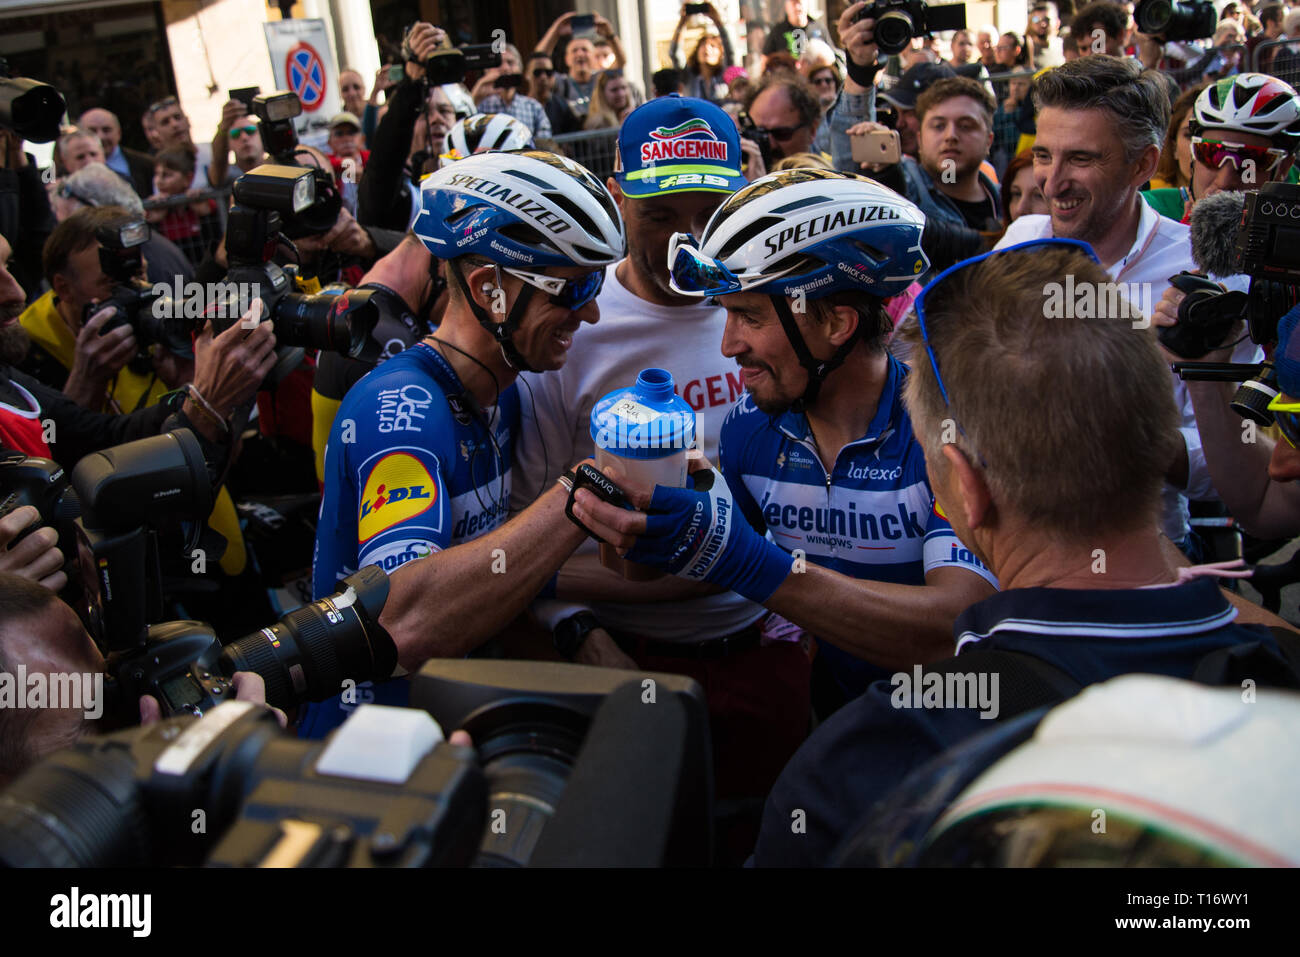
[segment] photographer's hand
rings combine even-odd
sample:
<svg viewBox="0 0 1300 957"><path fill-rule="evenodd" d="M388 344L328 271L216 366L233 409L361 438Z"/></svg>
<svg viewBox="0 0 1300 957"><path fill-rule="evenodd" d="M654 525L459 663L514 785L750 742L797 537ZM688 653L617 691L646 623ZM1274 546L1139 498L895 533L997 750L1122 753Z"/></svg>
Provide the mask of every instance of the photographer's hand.
<svg viewBox="0 0 1300 957"><path fill-rule="evenodd" d="M97 311L82 328L77 336L73 364L63 389L64 394L79 405L92 411L99 411L103 409L109 383L137 351L137 343L131 326L125 323L100 335L104 325L113 314L113 308L105 308Z"/></svg>
<svg viewBox="0 0 1300 957"><path fill-rule="evenodd" d="M412 55L419 63L407 61L406 66L407 76L414 79L423 78L425 71L422 64L447 42L447 34L442 29L425 22L418 22L412 28L406 40Z"/></svg>
<svg viewBox="0 0 1300 957"><path fill-rule="evenodd" d="M740 145L743 156L748 159L748 163L743 163L746 178L750 183L767 174L767 170L763 160L761 150L758 144L752 140L741 136Z"/></svg>
<svg viewBox="0 0 1300 957"><path fill-rule="evenodd" d="M874 41L874 20L869 18L854 23L854 19L867 5L866 0L862 0L847 7L836 23L843 47L850 62L858 67L875 70L878 53L878 48ZM848 76L845 80L844 91L849 94L860 95L867 92L868 87Z"/></svg>
<svg viewBox="0 0 1300 957"><path fill-rule="evenodd" d="M272 320L261 320L263 304L258 298L244 316L219 335L214 336L211 322L207 323L194 344L195 362L194 386L213 408L228 422L234 411L254 397L262 381L275 365L276 355ZM182 409L191 422L207 437L215 442L221 441L225 433L191 398L187 398Z"/></svg>
<svg viewBox="0 0 1300 957"><path fill-rule="evenodd" d="M54 528L46 527L38 528L11 548L10 543L29 527L40 521L40 512L33 506L23 506L0 518L0 572L19 576L57 592L67 584L67 577L63 571L64 557L57 547L58 533Z"/></svg>
<svg viewBox="0 0 1300 957"><path fill-rule="evenodd" d="M1152 317L1153 325L1157 327L1171 327L1177 324L1180 305L1186 297L1185 293L1170 285L1165 291L1153 310ZM1233 326L1225 338L1224 344L1203 356L1195 357L1195 361L1218 362L1230 362L1236 343L1245 332L1244 324L1239 322ZM1171 351L1161 344L1161 351L1170 362L1185 362L1190 360Z"/></svg>
<svg viewBox="0 0 1300 957"><path fill-rule="evenodd" d="M235 672L231 679L235 690L235 700L264 705L275 715L282 729L287 728L287 716L281 709L267 705L266 701L264 681L260 675L254 672ZM145 695L139 699L140 724L144 726L160 721L162 717L160 704L153 696Z"/></svg>

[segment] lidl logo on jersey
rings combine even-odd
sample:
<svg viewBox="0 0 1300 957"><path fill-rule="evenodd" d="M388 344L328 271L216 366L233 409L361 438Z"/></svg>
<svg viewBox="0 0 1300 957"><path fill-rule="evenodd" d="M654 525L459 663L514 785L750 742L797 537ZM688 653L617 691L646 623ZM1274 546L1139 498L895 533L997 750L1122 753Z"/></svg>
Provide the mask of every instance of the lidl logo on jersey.
<svg viewBox="0 0 1300 957"><path fill-rule="evenodd" d="M382 457L371 470L364 484L358 515L358 541L363 543L402 522L422 514L432 508L437 499L437 488L428 471L420 461L410 454L397 452Z"/></svg>
<svg viewBox="0 0 1300 957"><path fill-rule="evenodd" d="M672 159L694 159L727 160L727 143L719 141L705 119L695 118L673 127L661 127L650 131L650 141L641 144L640 153L642 164Z"/></svg>

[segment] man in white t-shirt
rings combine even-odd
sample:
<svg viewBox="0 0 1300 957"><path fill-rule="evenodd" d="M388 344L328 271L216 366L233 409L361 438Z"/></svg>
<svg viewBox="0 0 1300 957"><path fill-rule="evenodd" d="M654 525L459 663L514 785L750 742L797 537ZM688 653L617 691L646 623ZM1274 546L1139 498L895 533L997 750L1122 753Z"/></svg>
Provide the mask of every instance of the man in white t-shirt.
<svg viewBox="0 0 1300 957"><path fill-rule="evenodd" d="M709 301L675 295L669 285L667 245L675 232L702 234L709 217L730 194L744 185L737 127L724 111L703 100L672 95L650 101L630 114L620 129L616 173L607 183L622 211L628 238L627 257L609 269L599 298L600 322L589 330L575 359L558 373L521 375L521 426L515 444L513 505L520 508L594 449L589 427L592 408L606 393L634 385L640 370L657 366L672 373L678 394L695 409L697 445L714 462L723 420L743 390L738 367L720 353L727 312ZM555 631L557 652L584 664L686 673L700 681L709 698L719 797L762 796L806 734L809 709L809 663L796 630L771 619L763 608L733 593L668 577L649 582L631 582L600 565L595 543L587 543L557 576L557 601L538 602L534 609L544 625Z"/></svg>
<svg viewBox="0 0 1300 957"><path fill-rule="evenodd" d="M1143 70L1134 61L1099 55L1073 60L1037 78L1033 90L1037 112L1037 134L1033 148L1035 179L1049 205L1049 215L1023 215L1012 224L997 245L998 249L1049 236L1088 241L1119 290L1150 319L1173 275L1194 269L1188 227L1156 213L1141 199L1139 191L1155 169L1168 119L1168 102L1158 73ZM1173 393L1180 409L1183 444L1166 477L1162 532L1195 560L1199 557L1194 537L1189 538L1188 499L1216 499L1186 385L1171 373ZM1087 291L1079 288L1069 302L1061 302L1063 320L1096 318L1097 311L1064 311L1080 305ZM1259 362L1258 347L1246 340L1232 356L1235 362ZM1071 297L1071 287L1062 276L1062 296ZM1052 308L1051 291L1045 291L1045 308ZM1103 304L1097 290L1092 301ZM1049 415L1044 427L1054 427Z"/></svg>

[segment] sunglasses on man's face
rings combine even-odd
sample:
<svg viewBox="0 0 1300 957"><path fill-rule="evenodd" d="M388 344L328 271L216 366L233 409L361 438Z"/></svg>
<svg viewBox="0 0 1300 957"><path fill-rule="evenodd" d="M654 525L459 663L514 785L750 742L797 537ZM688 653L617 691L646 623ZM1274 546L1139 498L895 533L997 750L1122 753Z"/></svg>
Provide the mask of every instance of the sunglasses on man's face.
<svg viewBox="0 0 1300 957"><path fill-rule="evenodd" d="M246 126L234 127L230 130L231 137L246 136L251 136L258 132L258 128L256 124L251 124Z"/></svg>
<svg viewBox="0 0 1300 957"><path fill-rule="evenodd" d="M814 78L812 81L814 85L825 85L834 86L836 81L834 77L829 75Z"/></svg>
<svg viewBox="0 0 1300 957"><path fill-rule="evenodd" d="M1220 170L1225 163L1231 163L1236 171L1241 172L1248 168L1245 164L1250 163L1257 170L1272 173L1288 155L1286 150L1265 147L1249 146L1239 143L1214 141L1195 136L1191 139L1193 155L1197 161L1213 170Z"/></svg>
<svg viewBox="0 0 1300 957"><path fill-rule="evenodd" d="M781 141L786 141L790 139L798 132L809 125L805 123L796 126L792 126L772 128L759 128L767 133L773 139Z"/></svg>
<svg viewBox="0 0 1300 957"><path fill-rule="evenodd" d="M549 276L508 267L501 267L501 270L549 294L551 303L571 311L577 311L594 300L602 289L606 271L601 269L576 278L566 279L562 277Z"/></svg>
<svg viewBox="0 0 1300 957"><path fill-rule="evenodd" d="M534 68L531 75L535 78L549 78L555 75L555 69L538 68Z"/></svg>

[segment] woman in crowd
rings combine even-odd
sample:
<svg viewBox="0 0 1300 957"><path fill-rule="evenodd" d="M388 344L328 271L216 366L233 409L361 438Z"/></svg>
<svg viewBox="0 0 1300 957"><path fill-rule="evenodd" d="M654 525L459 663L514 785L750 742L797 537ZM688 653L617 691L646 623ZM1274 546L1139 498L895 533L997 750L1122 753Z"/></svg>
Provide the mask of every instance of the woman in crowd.
<svg viewBox="0 0 1300 957"><path fill-rule="evenodd" d="M621 72L609 70L600 73L594 88L587 118L584 124L584 129L589 130L607 128L619 128L626 117L635 107L626 81Z"/></svg>
<svg viewBox="0 0 1300 957"><path fill-rule="evenodd" d="M1026 150L1016 155L1008 165L1002 180L1003 185L1002 196L1004 226L1008 226L1022 215L1037 214L1045 214L1049 212L1048 205L1034 178L1033 171L1032 154Z"/></svg>
<svg viewBox="0 0 1300 957"><path fill-rule="evenodd" d="M713 5L709 4L707 10L703 15L711 21L687 57L685 68L688 84L689 95L719 104L727 98L727 84L724 78L724 71L734 63L733 47L720 15ZM695 14L687 14L684 6L669 47L669 57L675 67L681 68L678 52L680 36L688 21Z"/></svg>
<svg viewBox="0 0 1300 957"><path fill-rule="evenodd" d="M1164 141L1158 167L1150 182L1151 189L1190 187L1191 178L1191 130L1192 108L1197 97L1208 83L1202 83L1184 91L1172 105L1171 120Z"/></svg>

